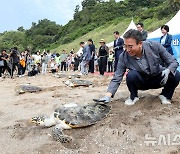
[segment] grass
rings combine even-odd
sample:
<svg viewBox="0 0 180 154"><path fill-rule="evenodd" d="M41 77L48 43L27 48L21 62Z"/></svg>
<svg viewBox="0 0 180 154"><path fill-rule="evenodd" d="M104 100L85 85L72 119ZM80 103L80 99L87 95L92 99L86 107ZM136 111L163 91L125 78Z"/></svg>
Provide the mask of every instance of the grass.
<svg viewBox="0 0 180 154"><path fill-rule="evenodd" d="M93 40L96 47L99 48L99 40L101 39L105 39L106 43L112 42L114 40L113 33L114 31L118 30L120 33L121 36L130 23L131 19L130 18L126 19L119 19L119 23L116 18L116 20L110 24L105 25L95 29L94 30L79 38L68 44L61 45L54 49L52 49L53 52L57 52L61 53L61 52L63 49L67 51L68 53L73 49L74 49L76 53L79 49L80 48L79 44L81 41L88 42L86 41L90 38ZM165 18L161 20L156 19L152 18L153 19L149 18L143 21L145 28L148 32L151 32L157 29L161 26L169 21L172 17L168 17L170 18ZM137 20L139 19L134 19L134 22L136 23L138 22Z"/></svg>

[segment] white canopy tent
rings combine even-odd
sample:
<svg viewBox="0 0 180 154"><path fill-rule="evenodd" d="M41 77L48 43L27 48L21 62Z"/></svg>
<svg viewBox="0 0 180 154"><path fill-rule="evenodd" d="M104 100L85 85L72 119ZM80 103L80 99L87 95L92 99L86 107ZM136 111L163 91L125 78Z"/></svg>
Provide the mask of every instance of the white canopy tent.
<svg viewBox="0 0 180 154"><path fill-rule="evenodd" d="M124 34L130 29L137 29L135 24L133 20L132 19L128 27L121 36L122 38ZM113 47L114 43L114 41L111 42L106 44L108 47ZM82 53L82 49L81 46L77 53L79 55Z"/></svg>
<svg viewBox="0 0 180 154"><path fill-rule="evenodd" d="M167 23L165 24L168 25L170 30L169 29L169 34L173 35L172 36L172 40L171 44L173 51L175 57L179 63L180 64L180 9L175 16ZM153 32L149 34L148 33L148 38L146 39L150 40L157 41L159 42L160 41L160 37L162 36L161 30L160 28L158 29ZM180 66L178 68L179 72L180 70Z"/></svg>
<svg viewBox="0 0 180 154"><path fill-rule="evenodd" d="M133 20L132 19L128 27L121 36L121 39L125 33L130 29L137 29L137 28ZM113 47L114 43L114 41L111 42L106 44L108 47Z"/></svg>
<svg viewBox="0 0 180 154"><path fill-rule="evenodd" d="M166 25L168 25L170 29L169 33L172 35L175 35L180 34L180 9L178 12ZM160 28L158 29L153 32L148 34L148 38L147 39L157 38L161 38L159 37L162 36L161 30Z"/></svg>

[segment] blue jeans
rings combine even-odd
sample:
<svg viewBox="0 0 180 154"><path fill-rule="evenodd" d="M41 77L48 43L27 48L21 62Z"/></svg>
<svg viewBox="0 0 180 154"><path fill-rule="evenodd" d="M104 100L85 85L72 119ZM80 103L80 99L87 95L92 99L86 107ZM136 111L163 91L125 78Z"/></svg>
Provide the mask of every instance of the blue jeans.
<svg viewBox="0 0 180 154"><path fill-rule="evenodd" d="M136 97L138 97L138 90L144 90L153 89L157 89L163 87L160 84L160 83L163 78L161 75L161 73L151 77L146 76L134 70L132 70L128 72L126 79L127 85L130 92L130 97L132 100ZM178 85L180 80L180 74L177 70L175 77L174 75L170 73L168 79L167 83L163 86L164 88L162 90L161 95L165 96L167 99L171 99L173 95L175 89Z"/></svg>
<svg viewBox="0 0 180 154"><path fill-rule="evenodd" d="M82 74L87 75L88 73L88 67L89 61L84 61L84 59L81 63L81 72Z"/></svg>

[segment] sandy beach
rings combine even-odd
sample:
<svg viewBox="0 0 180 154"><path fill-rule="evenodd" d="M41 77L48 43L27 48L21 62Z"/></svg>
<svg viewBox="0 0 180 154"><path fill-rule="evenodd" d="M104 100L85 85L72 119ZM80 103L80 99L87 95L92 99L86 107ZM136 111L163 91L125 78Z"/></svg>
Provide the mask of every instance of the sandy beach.
<svg viewBox="0 0 180 154"><path fill-rule="evenodd" d="M124 101L129 97L129 92L125 83L125 81L123 81L110 105L111 107L111 112L107 117L96 124L90 127L67 130L63 132L74 139L69 143L63 144L53 140L51 133L53 128L43 128L32 125L29 121L31 117L39 115L48 115L52 114L54 109L69 103L84 104L91 103L93 98L101 97L106 91L108 84L113 76L98 77L100 76L91 74L82 78L93 82L95 86L85 87L68 87L62 82L68 78L58 78L50 74L45 75L39 75L32 77L28 77L26 76L21 78L15 77L15 79L6 78L2 81L0 81L0 92L1 96L0 103L0 132L1 136L0 153L3 154L55 154L59 153L66 154L139 154L143 153L146 154L176 154L180 153L180 121L179 117L180 113L180 86L177 87L173 97L171 105L162 105L158 97L158 96L162 89L155 90L141 91L139 92L140 100L134 106L128 106L124 105ZM17 86L22 84L28 84L41 87L44 90L34 93L27 93L19 95L15 91Z"/></svg>

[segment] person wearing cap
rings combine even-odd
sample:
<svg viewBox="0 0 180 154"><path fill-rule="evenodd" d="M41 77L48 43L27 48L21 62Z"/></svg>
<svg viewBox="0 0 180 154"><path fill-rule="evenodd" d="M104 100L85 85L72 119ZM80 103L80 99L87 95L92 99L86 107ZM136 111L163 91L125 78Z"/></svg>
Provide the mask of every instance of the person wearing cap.
<svg viewBox="0 0 180 154"><path fill-rule="evenodd" d="M121 38L120 37L119 33L120 32L116 31L113 33L115 38L114 43L113 50L114 48L115 56L114 54L115 58L114 67L114 71L116 71L119 58L119 56L123 51L124 40Z"/></svg>
<svg viewBox="0 0 180 154"><path fill-rule="evenodd" d="M107 63L107 59L109 51L109 48L106 46L105 41L106 40L102 39L98 42L100 43L99 53L98 51L99 63L99 71L101 76L103 76L105 71L106 71Z"/></svg>
<svg viewBox="0 0 180 154"><path fill-rule="evenodd" d="M126 82L128 89L130 93L130 98L125 101L125 105L134 105L139 99L138 94L138 90L142 90L155 89L162 88L162 92L160 93L159 98L162 104L171 104L171 99L175 90L179 83L180 79L180 73L177 69L179 65L176 59L169 53L166 50L159 42L147 41L143 41L142 33L137 30L131 29L125 33L123 37L124 37L124 44L125 51L120 55L118 64L117 69L108 87L106 95L103 97L98 99L94 99L94 101L99 102L109 103L114 96L117 90L120 85L127 68L129 70L126 76Z"/></svg>

